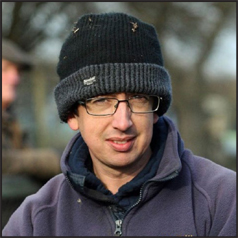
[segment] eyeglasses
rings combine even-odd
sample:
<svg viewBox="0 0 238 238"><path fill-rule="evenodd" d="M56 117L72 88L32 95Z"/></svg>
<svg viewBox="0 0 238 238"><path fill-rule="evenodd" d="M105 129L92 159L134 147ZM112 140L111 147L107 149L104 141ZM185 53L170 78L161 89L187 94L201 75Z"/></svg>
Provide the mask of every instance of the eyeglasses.
<svg viewBox="0 0 238 238"><path fill-rule="evenodd" d="M79 104L85 106L87 113L94 116L102 116L113 115L116 111L118 107L120 102L126 102L131 111L131 112L139 114L148 113L152 113L158 110L160 103L161 97L153 95L134 95L129 97L129 98L124 100L120 100L116 98L111 97L101 96L96 97L87 99L84 101L78 101Z"/></svg>

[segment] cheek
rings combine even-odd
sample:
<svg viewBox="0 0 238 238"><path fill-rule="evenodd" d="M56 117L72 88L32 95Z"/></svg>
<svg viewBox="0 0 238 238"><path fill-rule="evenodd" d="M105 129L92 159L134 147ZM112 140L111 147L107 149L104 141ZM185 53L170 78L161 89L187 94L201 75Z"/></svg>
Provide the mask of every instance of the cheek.
<svg viewBox="0 0 238 238"><path fill-rule="evenodd" d="M101 153L103 150L104 152L104 147L102 134L100 130L96 127L98 126L92 126L88 127L83 127L82 131L81 129L80 131L83 138L85 142L89 148L89 149L91 156L96 155L102 154Z"/></svg>
<svg viewBox="0 0 238 238"><path fill-rule="evenodd" d="M79 126L79 131L81 132L82 136L83 137L87 145L99 143L101 136L102 138L103 133L105 130L105 126L103 126L103 122L100 122L96 120L86 120L88 119L80 121Z"/></svg>
<svg viewBox="0 0 238 238"><path fill-rule="evenodd" d="M144 119L143 117L137 118L136 119L134 122L135 127L137 132L140 136L140 142L144 144L149 144L152 136L153 130L153 126L156 120L155 119L153 115L152 114L150 115L144 115Z"/></svg>

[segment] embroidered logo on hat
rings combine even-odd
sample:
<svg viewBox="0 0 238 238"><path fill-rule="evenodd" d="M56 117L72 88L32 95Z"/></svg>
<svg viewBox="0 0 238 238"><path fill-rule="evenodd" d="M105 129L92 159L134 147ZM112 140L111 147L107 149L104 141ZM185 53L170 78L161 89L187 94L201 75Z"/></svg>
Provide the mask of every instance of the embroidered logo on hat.
<svg viewBox="0 0 238 238"><path fill-rule="evenodd" d="M90 85L96 82L96 77L94 76L88 79L83 80L84 85Z"/></svg>

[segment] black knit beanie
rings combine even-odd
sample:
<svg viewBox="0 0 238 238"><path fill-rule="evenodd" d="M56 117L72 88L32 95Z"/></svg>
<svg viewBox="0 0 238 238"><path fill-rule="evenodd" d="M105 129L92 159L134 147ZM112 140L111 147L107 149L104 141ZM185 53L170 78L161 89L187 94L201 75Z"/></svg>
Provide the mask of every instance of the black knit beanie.
<svg viewBox="0 0 238 238"><path fill-rule="evenodd" d="M102 14L88 14L81 17L75 25L63 45L61 50L57 67L57 72L60 78L60 81L54 90L55 98L60 118L63 122L67 122L67 118L73 105L78 101L100 95L123 92L138 93L153 95L157 95L162 97L161 103L157 112L159 116L164 114L168 109L170 105L172 95L170 77L163 65L163 60L160 46L155 29L153 26L143 22L136 18L123 13L106 13Z"/></svg>

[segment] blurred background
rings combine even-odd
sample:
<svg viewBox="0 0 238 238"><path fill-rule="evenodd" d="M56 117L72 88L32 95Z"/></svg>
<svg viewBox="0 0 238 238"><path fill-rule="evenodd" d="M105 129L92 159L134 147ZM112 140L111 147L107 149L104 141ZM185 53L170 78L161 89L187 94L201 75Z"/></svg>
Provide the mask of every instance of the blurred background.
<svg viewBox="0 0 238 238"><path fill-rule="evenodd" d="M113 12L121 11L135 16L146 22L153 24L156 28L162 49L165 65L171 75L173 91L173 99L171 108L167 114L175 121L187 148L191 149L195 154L206 157L236 171L236 2L231 2L2 2L2 33L3 37L9 38L34 57L36 65L32 71L23 75L22 82L19 86L17 100L14 105L17 116L23 129L28 132L29 140L33 146L38 148L51 147L57 150L61 153L69 140L75 134L67 125L60 122L53 96L53 90L59 79L56 73L56 66L60 50L63 42L73 27L74 22L82 15L86 13Z"/></svg>

